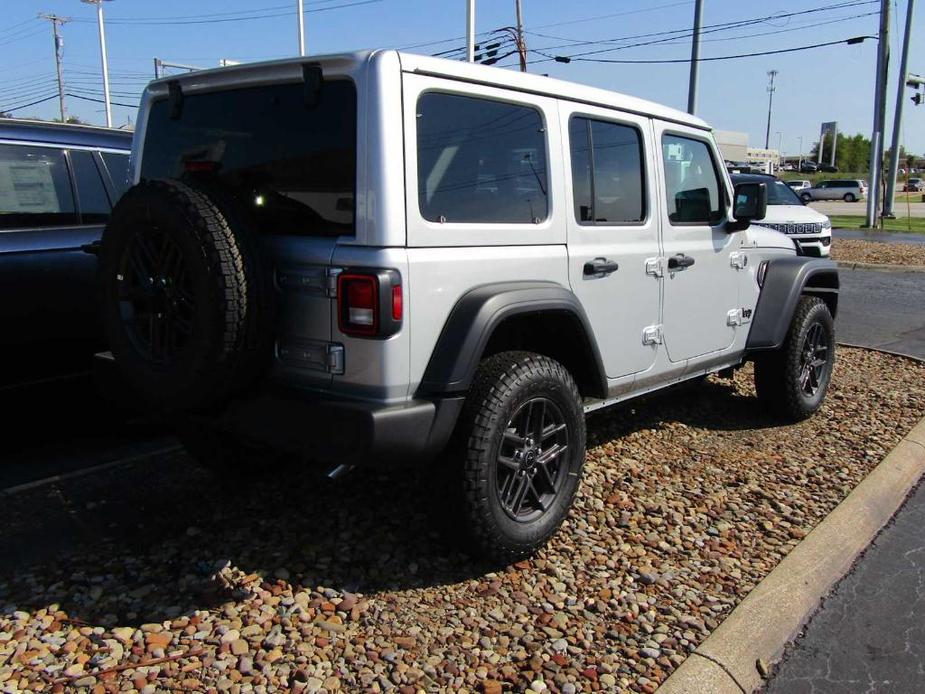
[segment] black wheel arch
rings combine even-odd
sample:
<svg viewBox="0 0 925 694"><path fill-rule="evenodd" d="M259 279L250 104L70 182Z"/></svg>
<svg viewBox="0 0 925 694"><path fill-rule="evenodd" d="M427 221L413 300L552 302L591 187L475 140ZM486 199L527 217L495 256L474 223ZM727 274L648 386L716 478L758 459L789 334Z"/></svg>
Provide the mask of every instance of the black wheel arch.
<svg viewBox="0 0 925 694"><path fill-rule="evenodd" d="M797 256L785 256L769 260L763 286L757 304L746 346L747 351L754 352L777 349L785 340L793 315L801 296L808 295L817 296L825 302L833 318L837 315L839 284L837 264L832 260Z"/></svg>
<svg viewBox="0 0 925 694"><path fill-rule="evenodd" d="M485 284L470 290L458 300L444 325L425 371L420 388L422 394L440 395L459 394L468 390L481 359L495 353L515 349L541 353L558 361L569 370L584 396L606 397L607 383L602 358L588 318L578 298L567 288L550 281L516 281Z"/></svg>

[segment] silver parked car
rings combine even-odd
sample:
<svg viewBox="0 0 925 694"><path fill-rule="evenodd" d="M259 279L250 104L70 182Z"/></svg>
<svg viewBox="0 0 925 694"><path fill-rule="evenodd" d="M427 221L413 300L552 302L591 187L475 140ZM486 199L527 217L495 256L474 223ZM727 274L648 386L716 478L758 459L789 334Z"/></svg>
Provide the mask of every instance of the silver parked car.
<svg viewBox="0 0 925 694"><path fill-rule="evenodd" d="M822 181L809 188L804 188L797 191L801 199L805 202L816 200L843 200L847 202L856 202L866 197L866 187L863 181L855 179L834 180Z"/></svg>

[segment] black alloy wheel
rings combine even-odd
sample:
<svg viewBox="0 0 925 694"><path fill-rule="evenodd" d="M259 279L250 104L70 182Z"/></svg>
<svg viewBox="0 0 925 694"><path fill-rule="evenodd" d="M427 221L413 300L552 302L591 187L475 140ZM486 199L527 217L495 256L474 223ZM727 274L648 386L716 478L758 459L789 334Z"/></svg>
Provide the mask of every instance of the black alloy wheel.
<svg viewBox="0 0 925 694"><path fill-rule="evenodd" d="M828 361L828 354L829 346L827 336L823 326L820 322L815 322L809 327L803 343L800 361L800 371L799 380L801 391L809 398L815 397L823 383L823 379Z"/></svg>
<svg viewBox="0 0 925 694"><path fill-rule="evenodd" d="M511 418L505 430L498 458L496 489L501 507L510 518L521 523L529 523L540 517L552 506L563 487L567 474L566 463L569 446L568 429L562 412L553 401L545 397L535 397L522 404Z"/></svg>
<svg viewBox="0 0 925 694"><path fill-rule="evenodd" d="M172 238L155 227L138 229L126 246L120 260L117 278L119 311L127 337L138 351L154 365L169 366L173 364L178 353L192 336L196 307L182 250Z"/></svg>

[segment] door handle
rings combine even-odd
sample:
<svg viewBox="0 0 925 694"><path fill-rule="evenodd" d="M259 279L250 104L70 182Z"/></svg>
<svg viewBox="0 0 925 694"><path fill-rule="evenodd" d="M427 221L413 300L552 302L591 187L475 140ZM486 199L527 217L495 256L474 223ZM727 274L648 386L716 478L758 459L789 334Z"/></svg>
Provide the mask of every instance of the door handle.
<svg viewBox="0 0 925 694"><path fill-rule="evenodd" d="M682 253L680 253L668 258L668 269L674 271L683 270L695 264L695 259Z"/></svg>
<svg viewBox="0 0 925 694"><path fill-rule="evenodd" d="M95 240L91 242L80 246L80 250L85 253L97 256L100 254L101 242L100 240Z"/></svg>
<svg viewBox="0 0 925 694"><path fill-rule="evenodd" d="M584 276L608 275L618 270L619 266L617 262L601 257L599 257L585 263L583 270Z"/></svg>

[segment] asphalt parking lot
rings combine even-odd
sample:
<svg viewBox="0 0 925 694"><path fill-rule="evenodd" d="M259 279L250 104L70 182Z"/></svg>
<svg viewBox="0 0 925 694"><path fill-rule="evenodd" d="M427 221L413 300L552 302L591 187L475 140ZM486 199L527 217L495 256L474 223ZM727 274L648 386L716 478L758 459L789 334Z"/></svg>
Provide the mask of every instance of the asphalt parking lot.
<svg viewBox="0 0 925 694"><path fill-rule="evenodd" d="M811 207L826 215L849 216L864 216L866 212L866 200L853 202L835 201L815 201L810 203ZM918 218L925 217L925 202L911 202L907 207L906 200L897 200L894 205L894 211L897 217L902 218L909 217Z"/></svg>

